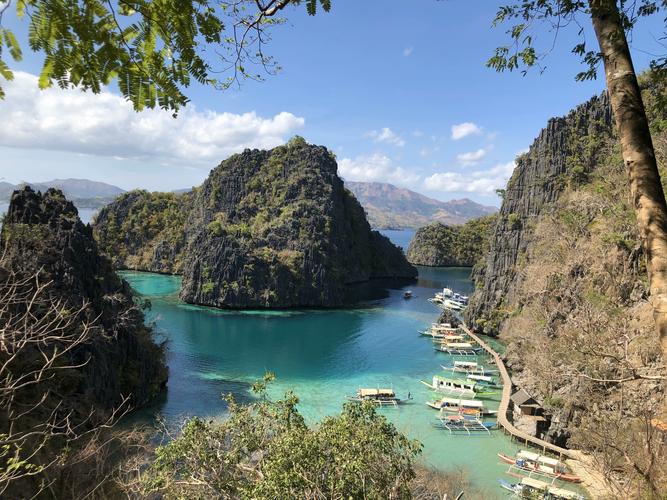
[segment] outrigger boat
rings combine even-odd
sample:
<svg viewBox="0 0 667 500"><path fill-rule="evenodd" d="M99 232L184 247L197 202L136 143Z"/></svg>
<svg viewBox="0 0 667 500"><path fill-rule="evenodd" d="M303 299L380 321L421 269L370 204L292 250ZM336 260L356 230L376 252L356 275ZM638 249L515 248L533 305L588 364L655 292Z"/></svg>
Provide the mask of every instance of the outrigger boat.
<svg viewBox="0 0 667 500"><path fill-rule="evenodd" d="M419 381L423 384L435 391L443 393L461 396L474 397L481 392L475 382L471 382L460 380L447 378L436 375L432 378L431 384L425 381Z"/></svg>
<svg viewBox="0 0 667 500"><path fill-rule="evenodd" d="M508 473L515 469L526 472L531 476L533 474L541 475L576 483L582 481L579 477L568 472L568 470L565 464L556 459L525 450L520 450L514 458L498 452L499 458L503 461L510 464Z"/></svg>
<svg viewBox="0 0 667 500"><path fill-rule="evenodd" d="M477 383L485 387L497 389L502 387L502 384L499 384L497 380L493 377L485 375L472 374L468 374L466 378L469 381Z"/></svg>
<svg viewBox="0 0 667 500"><path fill-rule="evenodd" d="M497 411L487 409L482 401L444 397L434 401L426 402L426 404L430 407L440 411L442 413L456 413L466 415L481 416L497 414Z"/></svg>
<svg viewBox="0 0 667 500"><path fill-rule="evenodd" d="M492 422L484 422L474 416L452 415L442 415L438 417L438 423L432 423L434 427L449 431L450 434L464 432L468 434L469 436L475 433L484 433L490 436L490 430L494 428L496 424Z"/></svg>
<svg viewBox="0 0 667 500"><path fill-rule="evenodd" d="M480 346L473 346L472 344L459 342L453 343L444 343L435 347L435 350L446 353L451 355L468 356L476 356L481 354L483 350Z"/></svg>
<svg viewBox="0 0 667 500"><path fill-rule="evenodd" d="M584 500L584 496L575 492L561 488L556 487L550 484L531 478L527 477L522 479L520 483L513 483L500 479L499 481L501 488L513 493L515 498L540 498L544 500Z"/></svg>
<svg viewBox="0 0 667 500"><path fill-rule="evenodd" d="M381 406L386 405L392 405L396 406L407 402L412 399L412 398L409 392L406 399L401 399L397 397L393 389L367 388L359 388L355 396L348 396L348 399L355 401L369 401Z"/></svg>
<svg viewBox="0 0 667 500"><path fill-rule="evenodd" d="M458 361L454 361L454 366L447 366L441 365L443 370L448 371L459 373L473 374L480 375L485 375L491 373L498 373L497 369L490 368L486 368L476 362L472 361Z"/></svg>
<svg viewBox="0 0 667 500"><path fill-rule="evenodd" d="M420 335L429 336L433 338L433 339L453 341L461 341L465 339L465 337L461 335L448 331L430 329L430 330L419 331Z"/></svg>

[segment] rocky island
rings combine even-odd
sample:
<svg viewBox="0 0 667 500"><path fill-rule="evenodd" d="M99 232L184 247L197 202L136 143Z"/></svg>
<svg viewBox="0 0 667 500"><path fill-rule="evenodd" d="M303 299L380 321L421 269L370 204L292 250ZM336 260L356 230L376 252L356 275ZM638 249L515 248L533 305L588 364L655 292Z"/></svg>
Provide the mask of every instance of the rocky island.
<svg viewBox="0 0 667 500"><path fill-rule="evenodd" d="M354 284L377 278L416 278L416 269L408 263L401 251L385 237L370 228L363 209L338 176L336 159L325 147L310 145L298 136L287 144L268 151L248 150L230 157L213 170L204 184L191 192L182 195L139 192L128 193L101 211L95 222L95 234L105 252L113 258L116 267L179 274L183 276L181 297L185 302L228 308L339 307L355 301Z"/></svg>
<svg viewBox="0 0 667 500"><path fill-rule="evenodd" d="M416 265L431 266L445 266L472 267L487 253L490 235L496 220L495 214L471 220L459 226L451 226L436 222L419 228L411 241L407 251L407 257L409 262Z"/></svg>

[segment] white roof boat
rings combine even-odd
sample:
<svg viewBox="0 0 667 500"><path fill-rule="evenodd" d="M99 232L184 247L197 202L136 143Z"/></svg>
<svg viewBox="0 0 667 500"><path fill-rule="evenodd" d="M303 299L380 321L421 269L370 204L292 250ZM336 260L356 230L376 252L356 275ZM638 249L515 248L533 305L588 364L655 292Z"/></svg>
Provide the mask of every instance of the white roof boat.
<svg viewBox="0 0 667 500"><path fill-rule="evenodd" d="M472 400L447 397L443 397L433 401L426 402L427 405L434 409L439 410L441 414L448 413L455 413L473 415L492 415L497 414L497 411L491 410L485 407L484 402L480 400Z"/></svg>
<svg viewBox="0 0 667 500"><path fill-rule="evenodd" d="M474 397L478 391L476 391L476 383L452 379L450 379L434 375L431 383L420 381L425 385L435 391L447 394L452 394L462 396Z"/></svg>
<svg viewBox="0 0 667 500"><path fill-rule="evenodd" d="M460 304L454 301L449 299L445 299L443 302L444 307L456 311L461 311L464 307Z"/></svg>
<svg viewBox="0 0 667 500"><path fill-rule="evenodd" d="M486 375L482 375L471 373L467 374L467 380L473 381L489 387L502 387L495 378L491 376Z"/></svg>
<svg viewBox="0 0 667 500"><path fill-rule="evenodd" d="M450 434L466 432L468 436L478 433L483 433L490 436L490 430L496 426L496 423L488 422L484 422L475 416L451 415L440 415L438 418L438 424L432 424L436 427L441 429L448 430Z"/></svg>
<svg viewBox="0 0 667 500"><path fill-rule="evenodd" d="M455 360L453 366L449 366L441 365L441 368L446 371L461 373L480 375L484 375L498 373L498 370L493 368L487 368L473 361L465 361Z"/></svg>
<svg viewBox="0 0 667 500"><path fill-rule="evenodd" d="M436 352L437 351L443 352L450 355L465 356L474 356L485 355L481 347L477 346L470 348L458 348L452 347L445 345L439 345L435 347Z"/></svg>
<svg viewBox="0 0 667 500"><path fill-rule="evenodd" d="M443 324L437 323L432 323L431 325L431 329L434 330L440 330L456 332L458 331L458 328L455 328L450 325L452 324L446 323L441 323Z"/></svg>
<svg viewBox="0 0 667 500"><path fill-rule="evenodd" d="M412 398L409 392L406 399L401 399L397 397L393 389L389 388L359 388L355 396L348 396L348 399L356 401L369 401L379 405L396 405L404 403L412 399Z"/></svg>
<svg viewBox="0 0 667 500"><path fill-rule="evenodd" d="M566 489L560 488L548 483L536 479L531 477L525 477L518 483L513 484L501 479L499 482L501 487L513 493L517 498L533 498L537 493L537 497L552 500L584 500L583 495Z"/></svg>
<svg viewBox="0 0 667 500"><path fill-rule="evenodd" d="M471 349L475 347L472 343L468 342L450 342L446 341L441 344L445 347L460 349Z"/></svg>
<svg viewBox="0 0 667 500"><path fill-rule="evenodd" d="M559 479L571 482L579 482L582 480L577 476L569 473L566 465L556 459L526 450L521 450L513 457L506 455L502 453L498 453L499 458L503 461L511 465L507 472L512 474L515 471L527 472L529 476L536 475Z"/></svg>

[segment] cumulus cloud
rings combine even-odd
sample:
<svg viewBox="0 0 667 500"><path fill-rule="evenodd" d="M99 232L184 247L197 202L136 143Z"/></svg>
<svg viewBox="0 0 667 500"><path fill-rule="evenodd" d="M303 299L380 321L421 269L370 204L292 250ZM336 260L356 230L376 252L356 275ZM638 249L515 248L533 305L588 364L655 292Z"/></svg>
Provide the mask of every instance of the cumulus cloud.
<svg viewBox="0 0 667 500"><path fill-rule="evenodd" d="M410 46L403 49L403 55L406 57L410 56L413 53L414 47Z"/></svg>
<svg viewBox="0 0 667 500"><path fill-rule="evenodd" d="M272 148L282 143L298 129L304 126L305 120L288 112L281 112L272 117L262 117L253 112L239 114L197 110L193 105L183 109L175 120L170 113L159 110L147 110L140 113L134 112L131 105L121 97L106 90L97 95L74 90L50 89L39 91L36 76L27 73L15 72L15 79L4 84L8 96L2 103L3 117L10 127L5 127L0 135L0 145L19 148L54 150L121 158L146 159L210 164L246 148Z"/></svg>
<svg viewBox="0 0 667 500"><path fill-rule="evenodd" d="M484 158L488 153L487 149L481 148L472 152L468 152L457 155L457 161L463 165L472 165L476 164Z"/></svg>
<svg viewBox="0 0 667 500"><path fill-rule="evenodd" d="M341 159L338 163L339 173L345 180L371 182L369 181L387 182L404 185L413 183L420 180L420 176L394 164L392 160L383 154L376 154L364 156L358 156L354 159L348 158Z"/></svg>
<svg viewBox="0 0 667 500"><path fill-rule="evenodd" d="M392 145L401 147L405 145L404 139L387 127L385 127L380 130L375 130L368 132L365 136L373 139L374 142L391 144Z"/></svg>
<svg viewBox="0 0 667 500"><path fill-rule="evenodd" d="M497 189L504 188L515 167L514 161L497 165L487 170L463 173L457 172L452 172L436 173L424 179L424 187L430 190L445 192L465 192L481 194L491 194Z"/></svg>
<svg viewBox="0 0 667 500"><path fill-rule="evenodd" d="M465 122L460 124L456 124L451 127L451 138L454 140L458 140L471 135L478 135L482 133L482 128L475 124L471 122Z"/></svg>

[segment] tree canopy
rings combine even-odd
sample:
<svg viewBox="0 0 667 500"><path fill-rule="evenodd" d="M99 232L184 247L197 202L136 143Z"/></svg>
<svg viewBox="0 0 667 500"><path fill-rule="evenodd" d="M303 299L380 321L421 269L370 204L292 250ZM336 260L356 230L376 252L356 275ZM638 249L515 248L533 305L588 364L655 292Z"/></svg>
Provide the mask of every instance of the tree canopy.
<svg viewBox="0 0 667 500"><path fill-rule="evenodd" d="M545 60L562 30L571 26L576 28L579 40L572 48L572 53L580 57L585 69L576 75L577 81L595 79L603 56L597 47L592 48L587 42L585 35L586 20L582 21L581 16L591 18L591 2L587 0L531 0L500 6L493 22L493 26L509 25L507 32L511 43L496 48L494 54L487 62L487 66L498 71L509 71L520 70L525 74L529 68L536 67L543 71ZM664 14L667 26L667 0L616 0L626 32L630 32L641 18L656 14ZM667 71L667 54L656 55L652 63L653 75L657 77ZM545 35L544 27L552 35L552 40L545 50L541 51L536 48L537 37Z"/></svg>
<svg viewBox="0 0 667 500"><path fill-rule="evenodd" d="M15 10L18 19L27 19L29 49L45 54L38 84L43 89L56 84L62 88L77 87L97 93L112 81L117 80L121 94L133 103L135 110L158 107L176 112L189 101L185 90L194 82L223 89L245 78L262 79L265 72L272 73L279 69L273 58L264 52L264 46L270 39L270 28L284 21L275 15L290 5L304 4L309 15L315 15L318 5L325 11L330 11L330 0L238 0L216 2L205 0L15 0ZM11 0L0 1L0 77L11 81L13 74L7 62L6 53L15 61L21 61L23 50L14 33L1 22L12 4ZM5 96L0 85L0 98Z"/></svg>

